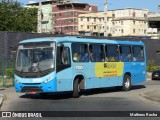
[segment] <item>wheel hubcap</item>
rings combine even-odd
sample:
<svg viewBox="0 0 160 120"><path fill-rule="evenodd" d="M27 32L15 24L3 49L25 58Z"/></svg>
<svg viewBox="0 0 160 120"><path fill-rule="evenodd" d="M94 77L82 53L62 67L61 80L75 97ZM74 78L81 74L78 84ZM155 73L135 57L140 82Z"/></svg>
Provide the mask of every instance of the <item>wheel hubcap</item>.
<svg viewBox="0 0 160 120"><path fill-rule="evenodd" d="M128 88L129 88L130 84L130 82L128 78L127 78L125 83L125 87Z"/></svg>

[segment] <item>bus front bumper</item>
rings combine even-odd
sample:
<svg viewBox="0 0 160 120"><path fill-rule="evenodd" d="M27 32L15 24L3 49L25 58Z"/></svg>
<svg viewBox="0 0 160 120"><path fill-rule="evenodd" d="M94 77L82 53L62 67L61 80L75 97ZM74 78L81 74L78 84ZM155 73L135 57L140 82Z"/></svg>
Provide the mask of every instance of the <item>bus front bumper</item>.
<svg viewBox="0 0 160 120"><path fill-rule="evenodd" d="M26 83L16 82L16 79L14 83L15 83L15 88L16 92L34 92L38 93L45 92L49 93L50 92L56 92L57 90L57 81L55 77L54 79L53 79L50 81L46 83L47 82L35 83Z"/></svg>

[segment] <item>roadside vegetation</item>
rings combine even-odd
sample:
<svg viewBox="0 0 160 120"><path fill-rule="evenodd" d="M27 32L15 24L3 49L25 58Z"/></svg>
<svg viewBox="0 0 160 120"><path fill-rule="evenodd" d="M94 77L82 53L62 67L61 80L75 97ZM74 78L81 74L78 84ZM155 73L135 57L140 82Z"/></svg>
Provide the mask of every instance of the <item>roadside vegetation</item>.
<svg viewBox="0 0 160 120"><path fill-rule="evenodd" d="M23 7L21 3L17 1L13 0L1 0L0 3L0 31L4 31L17 32L21 31L22 32L36 32L37 30L37 12L38 12L36 8L27 8Z"/></svg>
<svg viewBox="0 0 160 120"><path fill-rule="evenodd" d="M160 69L160 66L155 66L155 64L154 60L149 60L147 63L147 72L154 72L152 71Z"/></svg>

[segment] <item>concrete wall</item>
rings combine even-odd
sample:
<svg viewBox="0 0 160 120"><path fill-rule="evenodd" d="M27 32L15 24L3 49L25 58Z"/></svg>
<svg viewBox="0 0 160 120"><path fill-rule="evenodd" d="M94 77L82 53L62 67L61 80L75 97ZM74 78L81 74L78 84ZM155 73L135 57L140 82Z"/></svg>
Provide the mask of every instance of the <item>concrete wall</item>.
<svg viewBox="0 0 160 120"><path fill-rule="evenodd" d="M13 48L17 45L19 41L21 41L25 39L35 38L42 37L56 37L56 35L46 34L31 33L19 32L21 33L15 32L0 32L0 62L2 58L2 57L9 58L11 57L11 48ZM154 60L156 65L160 65L160 55L157 54L156 51L160 51L160 46L159 48L160 42L160 40L144 39L139 39L116 37L111 37L113 38L108 38L109 39L121 40L134 41L141 41L145 43L147 55L147 61L152 60ZM103 38L108 39L104 37L93 37L96 39L105 39ZM87 38L94 38L92 37L84 37Z"/></svg>

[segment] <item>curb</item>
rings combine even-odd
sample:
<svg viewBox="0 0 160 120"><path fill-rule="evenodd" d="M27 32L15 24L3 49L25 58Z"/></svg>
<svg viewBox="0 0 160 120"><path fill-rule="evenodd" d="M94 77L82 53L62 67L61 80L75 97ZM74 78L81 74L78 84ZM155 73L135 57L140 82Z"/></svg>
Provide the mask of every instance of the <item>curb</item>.
<svg viewBox="0 0 160 120"><path fill-rule="evenodd" d="M144 99L148 99L148 100L160 103L160 99L149 96L143 93L141 93L140 96L146 98Z"/></svg>
<svg viewBox="0 0 160 120"><path fill-rule="evenodd" d="M0 108L1 108L3 101L3 95L0 94Z"/></svg>

